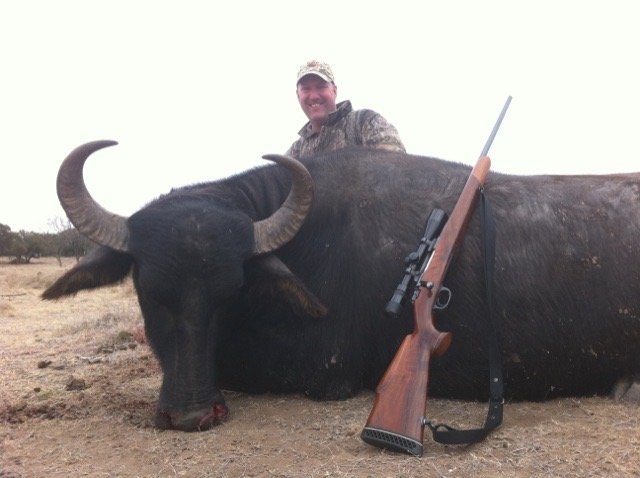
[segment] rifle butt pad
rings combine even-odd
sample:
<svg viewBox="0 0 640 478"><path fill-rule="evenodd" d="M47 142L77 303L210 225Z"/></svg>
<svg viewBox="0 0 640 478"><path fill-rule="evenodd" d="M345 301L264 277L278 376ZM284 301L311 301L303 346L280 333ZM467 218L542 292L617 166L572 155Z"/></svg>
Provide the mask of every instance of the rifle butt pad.
<svg viewBox="0 0 640 478"><path fill-rule="evenodd" d="M401 452L415 456L422 456L423 452L423 444L415 439L387 431L371 427L365 426L361 434L361 439L368 444L381 448L387 449L396 452Z"/></svg>

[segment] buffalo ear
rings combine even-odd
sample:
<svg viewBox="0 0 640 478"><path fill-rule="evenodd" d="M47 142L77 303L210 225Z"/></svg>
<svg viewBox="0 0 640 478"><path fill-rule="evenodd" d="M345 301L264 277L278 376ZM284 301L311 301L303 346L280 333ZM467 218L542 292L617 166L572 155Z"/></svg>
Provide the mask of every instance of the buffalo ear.
<svg viewBox="0 0 640 478"><path fill-rule="evenodd" d="M122 281L128 276L133 260L131 256L105 246L100 246L91 251L72 268L59 278L42 293L41 297L45 300L54 300L69 295L73 295L82 290L97 288Z"/></svg>
<svg viewBox="0 0 640 478"><path fill-rule="evenodd" d="M245 298L254 303L258 302L264 304L275 304L279 307L285 306L293 311L295 315L309 316L315 318L323 317L328 313L327 309L320 301L305 285L279 258L272 254L254 257L250 262L245 272Z"/></svg>

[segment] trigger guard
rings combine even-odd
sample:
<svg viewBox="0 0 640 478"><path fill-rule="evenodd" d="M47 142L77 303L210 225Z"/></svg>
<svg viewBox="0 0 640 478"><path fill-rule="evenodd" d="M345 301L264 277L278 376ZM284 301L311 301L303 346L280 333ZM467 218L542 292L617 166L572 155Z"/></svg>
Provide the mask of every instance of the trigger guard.
<svg viewBox="0 0 640 478"><path fill-rule="evenodd" d="M451 290L443 286L440 290L437 297L434 305L434 309L441 310L447 308L450 302L452 295ZM443 293L445 297L443 298Z"/></svg>

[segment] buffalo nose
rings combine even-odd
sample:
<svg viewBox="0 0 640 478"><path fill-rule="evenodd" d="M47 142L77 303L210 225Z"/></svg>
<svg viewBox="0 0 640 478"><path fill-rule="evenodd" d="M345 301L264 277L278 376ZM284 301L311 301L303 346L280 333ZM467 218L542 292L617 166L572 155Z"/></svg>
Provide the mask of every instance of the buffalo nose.
<svg viewBox="0 0 640 478"><path fill-rule="evenodd" d="M155 426L164 430L173 429L187 432L200 431L205 431L224 422L228 418L229 410L225 404L215 403L212 407L183 413L179 412L172 412L164 410L157 410L155 418Z"/></svg>

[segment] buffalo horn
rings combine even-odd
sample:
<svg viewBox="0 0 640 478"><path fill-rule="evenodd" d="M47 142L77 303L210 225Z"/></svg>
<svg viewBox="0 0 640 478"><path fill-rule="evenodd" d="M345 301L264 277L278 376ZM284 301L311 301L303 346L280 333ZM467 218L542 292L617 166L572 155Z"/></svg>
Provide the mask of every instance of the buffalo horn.
<svg viewBox="0 0 640 478"><path fill-rule="evenodd" d="M61 204L71 222L80 233L97 243L123 252L127 251L129 232L127 227L126 218L112 213L102 208L91 196L85 186L83 175L83 166L89 155L105 147L116 145L116 141L104 140L87 143L78 147L71 152L60 167L57 178L57 193Z"/></svg>
<svg viewBox="0 0 640 478"><path fill-rule="evenodd" d="M254 235L255 241L254 254L263 254L277 249L292 239L299 230L309 211L313 198L313 181L307 169L297 160L288 156L271 154L262 156L263 158L277 163L287 168L292 176L292 184L290 192L282 206L269 217L254 223Z"/></svg>

